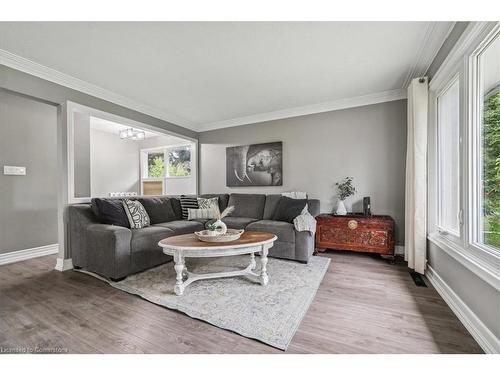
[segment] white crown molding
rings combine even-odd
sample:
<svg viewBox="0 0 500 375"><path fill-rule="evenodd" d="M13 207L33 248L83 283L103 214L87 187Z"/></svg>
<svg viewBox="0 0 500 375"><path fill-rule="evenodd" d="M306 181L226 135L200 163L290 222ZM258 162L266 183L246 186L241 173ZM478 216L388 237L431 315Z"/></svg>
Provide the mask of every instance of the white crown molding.
<svg viewBox="0 0 500 375"><path fill-rule="evenodd" d="M73 266L72 259L69 259L57 258L55 269L55 270L63 272L69 270L73 269Z"/></svg>
<svg viewBox="0 0 500 375"><path fill-rule="evenodd" d="M454 291L436 272L432 267L428 266L425 275L426 277L466 328L486 353L500 353L500 339L496 337L493 333Z"/></svg>
<svg viewBox="0 0 500 375"><path fill-rule="evenodd" d="M34 248L14 251L2 254L0 254L0 265L2 265L21 261L43 256L54 254L58 252L59 248L58 243Z"/></svg>
<svg viewBox="0 0 500 375"><path fill-rule="evenodd" d="M400 89L396 89L355 97L339 99L331 101L281 110L258 114L236 118L199 125L197 128L199 132L218 129L276 120L307 115L320 113L368 105L398 100L406 98L406 90Z"/></svg>
<svg viewBox="0 0 500 375"><path fill-rule="evenodd" d="M0 64L58 84L84 93L113 103L128 108L157 118L191 130L196 131L196 128L194 124L178 116L158 109L113 92L72 76L66 74L17 55L5 50L0 49Z"/></svg>
<svg viewBox="0 0 500 375"><path fill-rule="evenodd" d="M427 71L448 36L457 22L429 22L419 47L416 51L414 62L410 68L403 84L403 88L407 88L409 85L412 79L422 77Z"/></svg>

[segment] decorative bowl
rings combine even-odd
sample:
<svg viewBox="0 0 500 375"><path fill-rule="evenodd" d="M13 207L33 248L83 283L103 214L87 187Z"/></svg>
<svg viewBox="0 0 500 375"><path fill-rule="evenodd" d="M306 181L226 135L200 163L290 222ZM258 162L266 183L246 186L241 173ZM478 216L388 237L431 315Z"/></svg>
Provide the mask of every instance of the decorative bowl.
<svg viewBox="0 0 500 375"><path fill-rule="evenodd" d="M194 233L199 240L206 242L228 242L238 240L245 230L242 229L227 229L226 233L216 233L215 235L209 232L214 232L206 230L196 232Z"/></svg>

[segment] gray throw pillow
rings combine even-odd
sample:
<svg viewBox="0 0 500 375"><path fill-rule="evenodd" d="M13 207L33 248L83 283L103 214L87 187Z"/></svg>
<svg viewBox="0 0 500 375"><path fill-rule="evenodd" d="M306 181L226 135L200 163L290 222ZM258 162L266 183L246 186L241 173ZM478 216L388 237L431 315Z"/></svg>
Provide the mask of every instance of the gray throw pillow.
<svg viewBox="0 0 500 375"><path fill-rule="evenodd" d="M307 199L294 199L282 196L284 197L281 197L276 209L275 213L272 219L278 221L283 221L287 222L292 223L295 218L300 215L307 203Z"/></svg>
<svg viewBox="0 0 500 375"><path fill-rule="evenodd" d="M178 219L174 211L172 204L172 199L165 197L142 197L137 199L144 207L149 216L151 225L155 224L167 222L172 221Z"/></svg>
<svg viewBox="0 0 500 375"><path fill-rule="evenodd" d="M93 211L100 221L101 223L106 224L120 226L130 228L130 224L123 206L121 199L95 198L93 198L91 202L92 208Z"/></svg>

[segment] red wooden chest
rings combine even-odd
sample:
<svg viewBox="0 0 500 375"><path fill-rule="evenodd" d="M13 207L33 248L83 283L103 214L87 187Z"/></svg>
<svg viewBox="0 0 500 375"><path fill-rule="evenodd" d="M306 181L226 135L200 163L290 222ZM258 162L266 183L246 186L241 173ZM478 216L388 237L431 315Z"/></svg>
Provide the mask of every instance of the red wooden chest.
<svg viewBox="0 0 500 375"><path fill-rule="evenodd" d="M348 215L344 216L325 214L317 215L316 247L319 251L328 249L339 250L348 250L360 252L370 252L379 254L390 257L394 257L395 235L395 227L394 220L389 216L382 216L378 215L368 216Z"/></svg>

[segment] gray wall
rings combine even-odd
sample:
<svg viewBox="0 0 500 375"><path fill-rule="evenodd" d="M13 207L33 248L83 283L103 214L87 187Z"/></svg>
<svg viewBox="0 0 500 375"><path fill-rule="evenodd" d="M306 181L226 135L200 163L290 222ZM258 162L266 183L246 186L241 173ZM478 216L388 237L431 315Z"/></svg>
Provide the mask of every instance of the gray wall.
<svg viewBox="0 0 500 375"><path fill-rule="evenodd" d="M371 196L373 213L391 215L397 222L397 244L404 244L404 197L406 134L406 100L395 101L324 113L210 131L200 133L200 193L237 192L276 193L287 191L307 191L311 197L321 199L321 212L331 212L337 202L334 183L348 176L353 176L357 192L354 198L348 200L348 208L353 207L357 212L362 210L360 199L364 196ZM283 187L259 187L226 188L226 146L260 143L283 140Z"/></svg>
<svg viewBox="0 0 500 375"><path fill-rule="evenodd" d="M500 338L500 298L499 293L496 289L473 273L447 254L444 250L428 241L428 252L427 256L429 264L435 271L492 332L496 337Z"/></svg>
<svg viewBox="0 0 500 375"><path fill-rule="evenodd" d="M57 110L55 106L40 102L4 91L0 89L0 241L0 253L3 253L57 243L57 175L56 132ZM3 175L3 165L23 166L27 167L27 176L9 176Z"/></svg>
<svg viewBox="0 0 500 375"><path fill-rule="evenodd" d="M91 187L90 183L91 179L90 172L90 117L88 114L78 113L74 113L74 130L73 134L74 150L74 193L75 197L82 198L91 197Z"/></svg>
<svg viewBox="0 0 500 375"><path fill-rule="evenodd" d="M132 140L122 140L115 134L94 129L90 129L90 133L91 197L107 197L109 192L133 192L140 193L140 151L139 153L140 143Z"/></svg>

